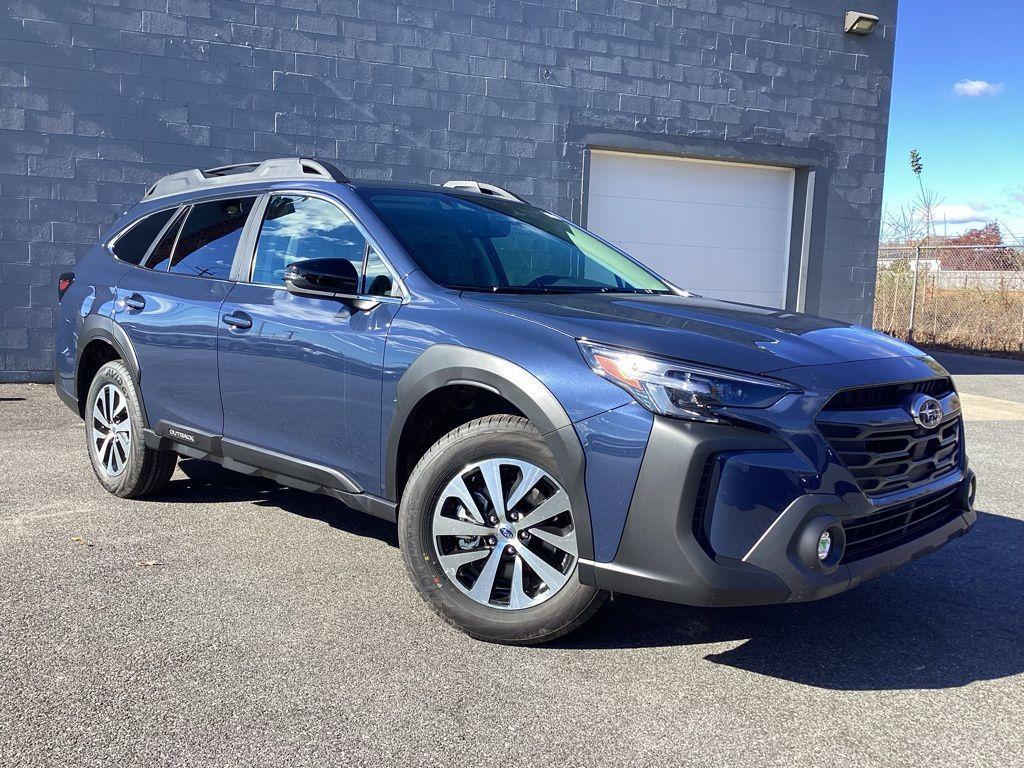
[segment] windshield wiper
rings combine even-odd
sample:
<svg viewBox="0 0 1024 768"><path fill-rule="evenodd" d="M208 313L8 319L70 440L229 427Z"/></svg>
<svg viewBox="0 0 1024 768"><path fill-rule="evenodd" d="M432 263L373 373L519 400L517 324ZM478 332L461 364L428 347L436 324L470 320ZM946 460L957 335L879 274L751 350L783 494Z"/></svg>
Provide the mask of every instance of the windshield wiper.
<svg viewBox="0 0 1024 768"><path fill-rule="evenodd" d="M605 286L538 286L534 287L522 286L478 286L453 284L446 287L456 290L484 293L537 295L550 294L566 295L571 294L591 294L595 293L608 294L648 295L667 295L669 291L657 291L646 289L623 289Z"/></svg>
<svg viewBox="0 0 1024 768"><path fill-rule="evenodd" d="M450 284L445 287L455 290L484 293L516 294L539 294L552 292L545 288L533 288L509 286L481 286Z"/></svg>

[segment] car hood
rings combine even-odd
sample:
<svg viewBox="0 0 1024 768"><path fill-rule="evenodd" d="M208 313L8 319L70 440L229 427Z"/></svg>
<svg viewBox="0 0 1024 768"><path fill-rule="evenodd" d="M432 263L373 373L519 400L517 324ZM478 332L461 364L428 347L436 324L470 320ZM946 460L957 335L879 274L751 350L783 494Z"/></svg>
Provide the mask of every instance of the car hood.
<svg viewBox="0 0 1024 768"><path fill-rule="evenodd" d="M588 294L532 295L467 294L463 298L473 305L535 322L569 335L679 359L751 373L764 373L795 367L924 355L918 349L883 334L861 327L810 315L693 296Z"/></svg>

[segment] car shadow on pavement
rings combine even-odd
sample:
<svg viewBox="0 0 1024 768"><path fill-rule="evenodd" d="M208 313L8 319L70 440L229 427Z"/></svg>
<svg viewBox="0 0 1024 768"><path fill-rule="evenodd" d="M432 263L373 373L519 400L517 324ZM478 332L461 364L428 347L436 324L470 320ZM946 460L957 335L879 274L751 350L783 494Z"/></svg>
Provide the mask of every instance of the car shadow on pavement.
<svg viewBox="0 0 1024 768"><path fill-rule="evenodd" d="M710 652L705 658L716 664L822 688L848 690L931 689L962 686L975 681L1001 678L1024 672L1024 615L1020 597L1024 592L1024 572L1019 563L1024 546L1024 521L980 512L977 527L965 537L900 570L832 598L810 603L747 608L702 609L618 595L589 624L546 648L613 649L713 645L733 646ZM395 525L348 508L333 498L283 487L273 481L242 475L206 461L183 459L178 463L184 479L177 475L154 501L200 503L252 502L327 523L334 528L397 546Z"/></svg>
<svg viewBox="0 0 1024 768"><path fill-rule="evenodd" d="M821 688L847 690L933 689L963 686L976 681L1003 678L1024 672L1024 614L1020 597L1024 592L1024 571L1019 564L1024 545L1024 521L980 512L978 524L967 536L901 570L862 585L846 593L820 602L751 608L700 609L619 596L590 623L558 643L565 648L620 648L727 644L734 647L713 650L705 658L713 663Z"/></svg>
<svg viewBox="0 0 1024 768"><path fill-rule="evenodd" d="M324 522L332 527L357 535L375 538L393 547L398 547L396 527L391 523L347 507L344 503L332 497L288 488L268 479L246 475L225 469L214 462L182 458L177 465L186 478L180 479L176 475L162 492L152 498L158 502L217 503L250 501L260 506L275 507L299 516Z"/></svg>

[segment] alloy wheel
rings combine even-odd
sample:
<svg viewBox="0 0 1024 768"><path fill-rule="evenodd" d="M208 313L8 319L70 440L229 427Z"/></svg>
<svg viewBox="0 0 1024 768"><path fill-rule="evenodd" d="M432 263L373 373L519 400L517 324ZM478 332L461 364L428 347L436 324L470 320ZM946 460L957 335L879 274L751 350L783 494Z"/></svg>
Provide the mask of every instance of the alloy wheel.
<svg viewBox="0 0 1024 768"><path fill-rule="evenodd" d="M118 386L112 383L107 383L97 392L91 415L91 447L98 464L107 476L113 477L121 474L127 465L131 449L131 424L126 396Z"/></svg>
<svg viewBox="0 0 1024 768"><path fill-rule="evenodd" d="M435 506L432 522L432 538L439 563L450 581L465 594L480 604L499 609L514 610L532 607L550 598L568 583L579 558L569 496L551 474L531 463L513 458L492 458L470 464L457 473L444 488Z"/></svg>

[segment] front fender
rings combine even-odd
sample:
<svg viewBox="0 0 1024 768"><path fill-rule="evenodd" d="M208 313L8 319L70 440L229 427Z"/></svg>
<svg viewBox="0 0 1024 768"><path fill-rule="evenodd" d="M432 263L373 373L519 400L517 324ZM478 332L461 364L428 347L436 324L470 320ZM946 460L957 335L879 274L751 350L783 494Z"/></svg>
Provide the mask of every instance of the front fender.
<svg viewBox="0 0 1024 768"><path fill-rule="evenodd" d="M570 418L557 399L538 378L524 368L493 354L469 348L445 344L436 344L425 351L411 364L398 382L396 410L387 437L385 486L387 498L397 499L398 450L405 423L422 398L441 387L454 384L476 386L495 392L510 402L530 420L540 433L557 463L562 480L572 500L575 522L579 532L580 558L593 558L593 538L585 484L585 459L583 450Z"/></svg>

